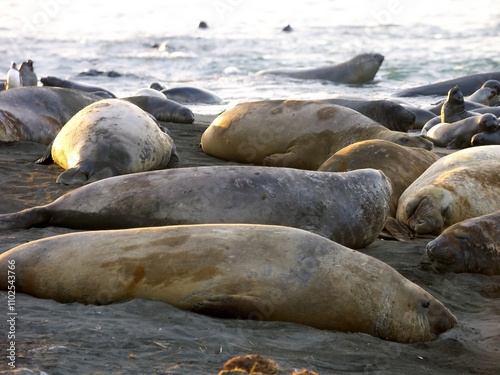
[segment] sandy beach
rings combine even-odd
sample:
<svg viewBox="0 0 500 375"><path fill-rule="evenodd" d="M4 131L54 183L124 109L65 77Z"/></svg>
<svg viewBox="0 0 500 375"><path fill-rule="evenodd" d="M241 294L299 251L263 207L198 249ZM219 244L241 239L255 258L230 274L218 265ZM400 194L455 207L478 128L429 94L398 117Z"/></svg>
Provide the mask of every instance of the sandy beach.
<svg viewBox="0 0 500 375"><path fill-rule="evenodd" d="M425 254L428 237L408 242L398 242L379 239L361 251L388 263L406 277L428 291L446 305L458 319L458 325L435 341L417 344L403 344L386 341L365 334L325 331L290 323L216 319L177 309L161 302L139 299L103 306L64 304L20 294L16 294L16 374L40 373L59 374L216 374L227 360L235 356L255 353L274 360L290 373L295 369L307 368L321 374L500 374L500 277L470 274L438 274L433 271ZM55 165L48 166L33 164L34 160L43 154L46 147L33 142L0 143L0 214L49 203L71 189L55 182L62 169ZM199 147L200 136L211 120L207 117L199 117L192 125L164 123L174 140L181 160L180 167L208 165L224 165L229 163L204 154ZM50 227L0 231L0 253L17 245L41 238L75 231L65 228ZM0 373L9 372L7 353L7 292L1 291L1 300Z"/></svg>

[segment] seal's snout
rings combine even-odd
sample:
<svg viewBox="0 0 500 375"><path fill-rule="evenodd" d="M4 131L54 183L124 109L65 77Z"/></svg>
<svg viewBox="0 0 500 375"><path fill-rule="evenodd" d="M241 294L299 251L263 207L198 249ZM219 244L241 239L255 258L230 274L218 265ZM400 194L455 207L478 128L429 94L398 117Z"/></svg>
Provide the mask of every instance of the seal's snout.
<svg viewBox="0 0 500 375"><path fill-rule="evenodd" d="M380 54L376 53L372 55L374 56L373 57L378 61L379 61L380 65L384 60L384 56Z"/></svg>

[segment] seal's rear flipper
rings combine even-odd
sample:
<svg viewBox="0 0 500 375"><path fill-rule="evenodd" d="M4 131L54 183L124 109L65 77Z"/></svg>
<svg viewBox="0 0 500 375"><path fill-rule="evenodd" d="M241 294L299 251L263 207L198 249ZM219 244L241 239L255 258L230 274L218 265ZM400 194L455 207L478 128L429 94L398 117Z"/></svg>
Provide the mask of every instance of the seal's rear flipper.
<svg viewBox="0 0 500 375"><path fill-rule="evenodd" d="M384 232L391 234L392 238L400 241L410 241L415 237L410 228L406 226L394 218L389 216L386 220L384 227Z"/></svg>
<svg viewBox="0 0 500 375"><path fill-rule="evenodd" d="M45 152L41 157L34 161L34 163L38 164L49 165L53 163L54 163L51 153L53 142L53 140L48 146Z"/></svg>
<svg viewBox="0 0 500 375"><path fill-rule="evenodd" d="M177 153L176 147L177 146L173 145L170 158L168 164L167 163L167 168L176 168L179 166L180 160L180 159Z"/></svg>
<svg viewBox="0 0 500 375"><path fill-rule="evenodd" d="M244 319L257 320L263 320L264 314L266 314L265 303L256 297L233 295L224 295L222 296L213 297L203 301L201 301L191 307L191 311L220 318Z"/></svg>

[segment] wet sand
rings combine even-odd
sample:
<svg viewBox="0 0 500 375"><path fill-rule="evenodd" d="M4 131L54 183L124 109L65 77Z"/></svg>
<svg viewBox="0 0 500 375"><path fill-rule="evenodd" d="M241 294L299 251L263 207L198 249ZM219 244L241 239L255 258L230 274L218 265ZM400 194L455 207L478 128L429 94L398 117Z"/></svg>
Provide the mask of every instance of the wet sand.
<svg viewBox="0 0 500 375"><path fill-rule="evenodd" d="M161 302L139 299L103 306L87 306L79 304L62 304L21 294L16 295L16 367L54 374L216 374L227 360L235 356L255 353L274 360L289 373L294 369L307 368L321 374L500 374L500 276L465 274L437 274L433 272L425 255L425 247L429 239L420 239L409 242L378 240L361 251L387 262L406 277L424 288L446 305L459 319L458 325L435 341L417 344L401 344L382 340L365 334L325 331L290 323L216 319L180 310ZM45 166L31 163L45 152L45 146L27 142L0 144L0 213L7 213L50 202L71 189L54 182L63 169L55 165ZM180 167L234 164L205 155L198 146L201 135L209 122L208 118L198 117L196 123L189 125L165 123L175 141L181 160ZM67 228L49 227L0 231L0 253L31 240L75 231ZM0 370L7 370L7 293L1 291L2 308L0 346L2 354Z"/></svg>

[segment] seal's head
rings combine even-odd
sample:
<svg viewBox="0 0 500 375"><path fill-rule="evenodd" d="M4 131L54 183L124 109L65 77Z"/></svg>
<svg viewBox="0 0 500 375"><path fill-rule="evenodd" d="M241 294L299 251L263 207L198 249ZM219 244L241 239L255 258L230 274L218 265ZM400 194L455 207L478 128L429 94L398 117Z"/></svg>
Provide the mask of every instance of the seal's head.
<svg viewBox="0 0 500 375"><path fill-rule="evenodd" d="M447 100L450 103L458 103L456 104L464 103L464 97L457 84L454 87L449 90Z"/></svg>
<svg viewBox="0 0 500 375"><path fill-rule="evenodd" d="M480 115L479 120L481 130L489 132L497 131L499 128L499 122L498 118L494 115L490 113Z"/></svg>
<svg viewBox="0 0 500 375"><path fill-rule="evenodd" d="M483 88L490 88L496 92L496 95L500 95L500 81L496 80L488 80L480 87Z"/></svg>
<svg viewBox="0 0 500 375"><path fill-rule="evenodd" d="M453 328L457 322L457 318L438 300L429 293L419 286L408 280L399 278L399 282L391 283L392 290L387 297L392 302L387 305L387 314L380 314L375 321L373 329L377 332L377 336L394 341L407 343L418 342L422 342L434 340L441 334Z"/></svg>

